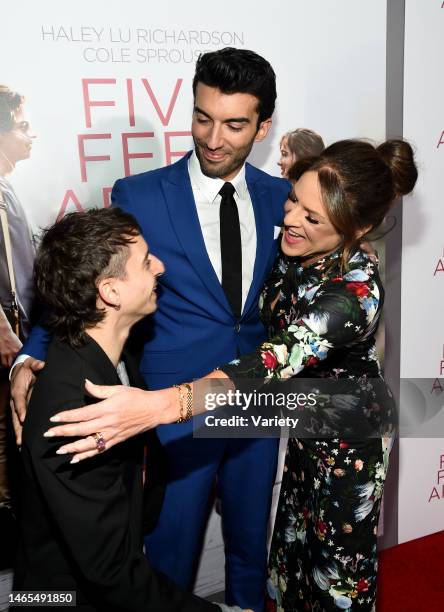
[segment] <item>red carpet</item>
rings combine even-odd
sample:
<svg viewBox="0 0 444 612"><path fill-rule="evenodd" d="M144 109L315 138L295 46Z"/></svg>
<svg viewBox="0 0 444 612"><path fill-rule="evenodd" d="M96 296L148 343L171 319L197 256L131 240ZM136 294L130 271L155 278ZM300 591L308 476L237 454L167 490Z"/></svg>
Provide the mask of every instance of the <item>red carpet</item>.
<svg viewBox="0 0 444 612"><path fill-rule="evenodd" d="M444 531L422 538L382 551L379 556L379 575L377 612L439 612L444 611Z"/></svg>

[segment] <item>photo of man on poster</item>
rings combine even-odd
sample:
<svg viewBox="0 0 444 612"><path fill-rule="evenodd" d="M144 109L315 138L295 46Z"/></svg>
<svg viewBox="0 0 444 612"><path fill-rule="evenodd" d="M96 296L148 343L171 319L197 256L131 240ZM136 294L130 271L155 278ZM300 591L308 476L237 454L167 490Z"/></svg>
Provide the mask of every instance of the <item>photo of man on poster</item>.
<svg viewBox="0 0 444 612"><path fill-rule="evenodd" d="M10 442L8 433L9 395L8 370L26 338L30 323L33 299L33 267L35 251L31 232L26 213L9 180L17 163L30 157L34 135L25 115L23 96L4 85L0 85L0 219L1 223L0 238L0 523L3 541L0 558L0 568L8 566L12 553L14 536L11 486L11 465L14 461L7 463L7 457L14 454L14 449Z"/></svg>

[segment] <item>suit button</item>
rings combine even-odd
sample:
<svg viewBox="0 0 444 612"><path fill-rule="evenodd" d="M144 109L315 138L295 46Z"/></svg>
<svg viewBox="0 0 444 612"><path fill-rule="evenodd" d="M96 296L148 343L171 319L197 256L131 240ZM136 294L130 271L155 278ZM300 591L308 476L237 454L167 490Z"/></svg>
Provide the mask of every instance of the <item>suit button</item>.
<svg viewBox="0 0 444 612"><path fill-rule="evenodd" d="M237 333L241 332L240 331L241 326L240 323L238 323L234 326L236 327L234 328Z"/></svg>

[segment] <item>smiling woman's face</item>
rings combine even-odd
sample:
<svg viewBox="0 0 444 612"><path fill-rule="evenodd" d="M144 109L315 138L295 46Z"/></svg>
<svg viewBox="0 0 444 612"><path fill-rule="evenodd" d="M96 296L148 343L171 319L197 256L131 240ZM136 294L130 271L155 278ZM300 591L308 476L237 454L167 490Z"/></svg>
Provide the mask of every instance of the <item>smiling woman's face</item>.
<svg viewBox="0 0 444 612"><path fill-rule="evenodd" d="M287 177L290 167L296 162L297 158L295 154L291 152L288 146L288 141L285 137L281 139L280 148L280 158L277 165L281 168L281 175L285 178Z"/></svg>
<svg viewBox="0 0 444 612"><path fill-rule="evenodd" d="M303 265L309 265L324 256L336 250L342 242L341 236L329 219L325 206L322 200L318 177L318 173L314 171L308 171L303 174L298 181L292 181L292 188L285 206L284 231L282 239L282 250L286 255L299 257L303 259Z"/></svg>

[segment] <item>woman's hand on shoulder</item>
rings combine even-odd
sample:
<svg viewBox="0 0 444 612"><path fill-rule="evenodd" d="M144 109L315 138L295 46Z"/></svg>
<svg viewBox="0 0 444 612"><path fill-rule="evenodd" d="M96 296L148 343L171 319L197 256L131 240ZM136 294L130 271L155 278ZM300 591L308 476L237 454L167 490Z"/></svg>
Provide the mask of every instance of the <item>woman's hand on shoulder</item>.
<svg viewBox="0 0 444 612"><path fill-rule="evenodd" d="M172 422L177 419L174 389L167 389L156 391L147 391L133 387L96 385L87 380L84 387L91 396L103 400L94 404L62 412L51 417L51 423L62 423L51 428L45 433L45 437L80 437L81 439L64 445L57 450L58 454L74 454L70 463L77 463L84 459L92 457L111 448L112 446L159 425Z"/></svg>

